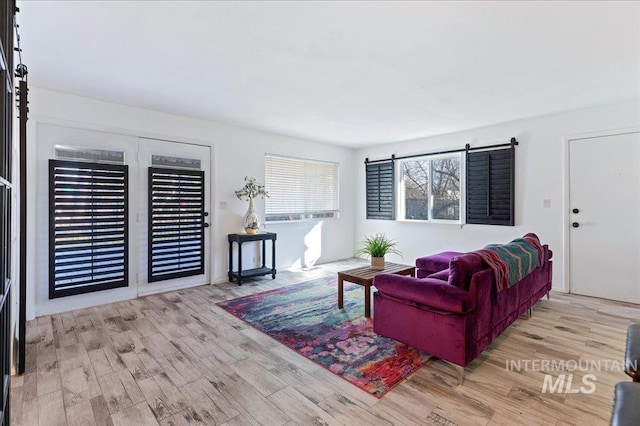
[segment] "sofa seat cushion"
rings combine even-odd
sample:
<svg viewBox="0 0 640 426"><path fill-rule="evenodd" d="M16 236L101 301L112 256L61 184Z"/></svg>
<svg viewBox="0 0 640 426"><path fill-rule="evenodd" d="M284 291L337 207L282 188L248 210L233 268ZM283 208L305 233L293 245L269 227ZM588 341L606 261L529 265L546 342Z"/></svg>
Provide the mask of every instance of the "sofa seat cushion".
<svg viewBox="0 0 640 426"><path fill-rule="evenodd" d="M428 278L430 278L442 280L448 282L449 278L450 269L448 267L447 269L428 275Z"/></svg>
<svg viewBox="0 0 640 426"><path fill-rule="evenodd" d="M416 268L422 269L433 272L438 272L448 268L450 260L455 257L460 255L463 253L450 251L446 251L432 255L423 257L416 259Z"/></svg>
<svg viewBox="0 0 640 426"><path fill-rule="evenodd" d="M406 276L402 276L391 274L379 274L374 279L373 284L379 292L397 299L412 303L422 307L459 314L465 314L472 311L475 307L475 302L469 293L460 289L451 286L446 282L440 280L428 278L422 279Z"/></svg>

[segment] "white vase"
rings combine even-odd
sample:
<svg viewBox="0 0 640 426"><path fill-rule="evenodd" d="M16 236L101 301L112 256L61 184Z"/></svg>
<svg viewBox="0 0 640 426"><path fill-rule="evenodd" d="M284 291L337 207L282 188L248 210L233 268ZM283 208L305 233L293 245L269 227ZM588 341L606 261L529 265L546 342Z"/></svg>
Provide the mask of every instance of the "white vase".
<svg viewBox="0 0 640 426"><path fill-rule="evenodd" d="M246 234L255 234L259 231L260 227L260 217L255 207L253 198L249 198L249 205L248 209L243 218L243 224Z"/></svg>

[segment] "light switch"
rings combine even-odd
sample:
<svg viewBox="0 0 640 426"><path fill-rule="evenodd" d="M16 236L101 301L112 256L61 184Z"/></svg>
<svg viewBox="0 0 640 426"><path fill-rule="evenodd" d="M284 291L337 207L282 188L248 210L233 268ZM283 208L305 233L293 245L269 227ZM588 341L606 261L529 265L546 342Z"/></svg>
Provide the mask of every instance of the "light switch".
<svg viewBox="0 0 640 426"><path fill-rule="evenodd" d="M544 199L543 202L543 208L550 208L551 206L551 200L549 199Z"/></svg>

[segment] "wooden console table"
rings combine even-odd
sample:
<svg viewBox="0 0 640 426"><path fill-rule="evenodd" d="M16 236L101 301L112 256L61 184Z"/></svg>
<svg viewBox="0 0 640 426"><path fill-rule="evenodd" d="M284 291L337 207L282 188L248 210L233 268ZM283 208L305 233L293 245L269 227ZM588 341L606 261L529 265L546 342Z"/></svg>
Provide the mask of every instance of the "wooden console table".
<svg viewBox="0 0 640 426"><path fill-rule="evenodd" d="M277 272L275 267L276 261L276 233L264 232L254 234L228 234L229 250L229 265L228 278L231 283L235 277L238 281L238 284L241 285L244 278L267 275L271 274L274 280ZM262 241L262 246L261 257L262 263L261 267L245 270L242 269L242 244L246 242L252 242L255 241ZM266 240L271 240L272 247L271 268L266 267L265 261L266 249ZM238 268L236 272L233 271L233 242L236 242L238 247Z"/></svg>
<svg viewBox="0 0 640 426"><path fill-rule="evenodd" d="M371 287L373 280L376 275L384 273L388 274L409 275L415 278L415 267L411 266L386 262L383 270L374 270L369 266L361 267L344 271L338 272L338 308L343 309L343 282L348 281L363 286L365 290L365 317L370 319L371 313L371 309L370 305L371 301Z"/></svg>

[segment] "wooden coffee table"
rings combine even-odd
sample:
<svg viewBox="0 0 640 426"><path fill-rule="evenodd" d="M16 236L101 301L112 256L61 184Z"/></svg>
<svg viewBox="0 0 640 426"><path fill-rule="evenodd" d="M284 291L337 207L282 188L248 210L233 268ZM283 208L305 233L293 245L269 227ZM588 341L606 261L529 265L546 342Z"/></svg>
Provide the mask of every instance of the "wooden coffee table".
<svg viewBox="0 0 640 426"><path fill-rule="evenodd" d="M384 273L388 274L409 275L415 278L415 267L411 266L386 262L383 270L373 270L370 266L366 266L338 272L338 308L343 309L343 280L364 286L365 290L365 317L368 318L371 316L371 287L373 280L376 275Z"/></svg>

